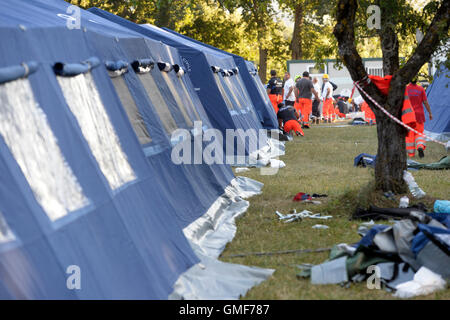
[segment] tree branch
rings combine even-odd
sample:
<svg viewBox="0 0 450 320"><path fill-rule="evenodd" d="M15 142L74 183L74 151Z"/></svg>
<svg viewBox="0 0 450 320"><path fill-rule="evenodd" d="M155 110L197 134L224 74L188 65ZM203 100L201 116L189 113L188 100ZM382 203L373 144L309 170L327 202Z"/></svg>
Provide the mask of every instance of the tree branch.
<svg viewBox="0 0 450 320"><path fill-rule="evenodd" d="M393 13L386 9L386 7L382 5L381 0L378 0L377 3L381 8L381 29L377 32L379 36L380 40L383 57L383 70L385 75L394 75L398 71L400 67L399 58L399 43L397 35L395 29L395 25L393 17Z"/></svg>
<svg viewBox="0 0 450 320"><path fill-rule="evenodd" d="M424 37L409 60L395 75L392 82L397 85L405 85L411 81L425 63L429 61L431 57L438 47L440 42L446 35L450 27L450 0L443 0L443 1L434 18Z"/></svg>
<svg viewBox="0 0 450 320"><path fill-rule="evenodd" d="M361 57L356 49L355 40L355 35L354 30L356 13L358 6L357 0L338 0L336 21L338 21L333 32L338 42L339 53L352 78L353 81L359 81L367 78L367 74ZM381 104L385 103L387 99L378 89L373 83L369 83L364 89L372 97ZM375 113L381 115L380 111L368 100L362 92L360 92Z"/></svg>

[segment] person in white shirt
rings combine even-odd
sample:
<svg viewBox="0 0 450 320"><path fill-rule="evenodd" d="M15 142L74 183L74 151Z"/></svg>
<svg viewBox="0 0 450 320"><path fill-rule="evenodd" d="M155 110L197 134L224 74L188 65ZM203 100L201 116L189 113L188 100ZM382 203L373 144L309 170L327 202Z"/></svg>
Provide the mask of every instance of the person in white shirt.
<svg viewBox="0 0 450 320"><path fill-rule="evenodd" d="M333 101L333 87L329 81L329 77L326 73L323 77L322 93L323 107L323 114L325 121L325 122L329 122L331 123L333 119L333 115L335 114L334 110Z"/></svg>
<svg viewBox="0 0 450 320"><path fill-rule="evenodd" d="M284 78L285 83L284 86L284 93L283 100L285 101L285 105L288 106L294 106L296 98L295 97L295 83L293 79L291 77L289 72L286 72Z"/></svg>

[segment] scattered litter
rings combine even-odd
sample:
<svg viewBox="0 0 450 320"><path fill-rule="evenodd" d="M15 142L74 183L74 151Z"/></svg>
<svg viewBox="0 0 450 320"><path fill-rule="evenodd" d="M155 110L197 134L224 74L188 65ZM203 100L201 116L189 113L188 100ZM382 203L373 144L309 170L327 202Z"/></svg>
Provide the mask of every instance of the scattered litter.
<svg viewBox="0 0 450 320"><path fill-rule="evenodd" d="M445 156L438 162L426 164L423 164L416 161L410 160L408 160L408 168L411 168L419 170L419 169L436 170L441 170L450 169L450 158L449 156Z"/></svg>
<svg viewBox="0 0 450 320"><path fill-rule="evenodd" d="M396 286L397 291L394 295L395 297L404 298L409 298L421 295L427 295L432 293L436 291L445 289L446 285L446 281L439 275L430 270L425 267L421 267L414 276L414 280L402 283Z"/></svg>
<svg viewBox="0 0 450 320"><path fill-rule="evenodd" d="M347 285L351 282L360 282L368 279L376 272L385 290L392 292L396 291L395 297L408 298L432 293L446 288L446 280L450 279L450 224L449 214L443 213L427 213L416 208L370 208L385 219L393 217L400 220L391 225L374 224L372 220L361 225L358 233L363 227L364 232L360 241L352 244L337 244L332 248L328 259L321 264L311 267L305 265L297 275L298 278L311 278L311 282L315 284L336 283Z"/></svg>
<svg viewBox="0 0 450 320"><path fill-rule="evenodd" d="M286 167L286 165L282 160L272 159L270 161L270 167L273 168L282 168Z"/></svg>
<svg viewBox="0 0 450 320"><path fill-rule="evenodd" d="M438 162L433 163L425 164L409 159L407 161L407 166L408 170L415 171L422 169L433 170L446 170L450 169L450 156L445 156ZM362 153L355 157L354 162L354 166L359 167L364 167L362 168L370 167L374 168L376 161L376 155L372 155L364 153ZM356 141L354 145L357 145Z"/></svg>
<svg viewBox="0 0 450 320"><path fill-rule="evenodd" d="M370 222L364 222L359 225L369 227L375 225L375 222L372 220L368 221Z"/></svg>
<svg viewBox="0 0 450 320"><path fill-rule="evenodd" d="M315 224L317 225L315 225L311 228L316 229L321 229L326 230L324 229L329 229L329 227L325 225Z"/></svg>
<svg viewBox="0 0 450 320"><path fill-rule="evenodd" d="M319 201L314 201L313 199L324 197L328 197L328 195L324 194L317 194L315 193L312 195L305 193L301 192L297 194L293 199L294 202L302 202L316 204L321 204L321 202Z"/></svg>
<svg viewBox="0 0 450 320"><path fill-rule="evenodd" d="M400 199L399 208L407 208L409 205L409 198L405 196L404 196Z"/></svg>
<svg viewBox="0 0 450 320"><path fill-rule="evenodd" d="M328 195L324 194L318 194L314 193L312 196L313 200L315 198L325 197L328 197Z"/></svg>
<svg viewBox="0 0 450 320"><path fill-rule="evenodd" d="M426 222L431 218L425 214L426 210L426 206L420 203L408 208L381 208L374 206L370 206L367 210L359 208L356 209L352 216L352 219L358 219L365 220L374 219L372 220L404 219L406 218Z"/></svg>
<svg viewBox="0 0 450 320"><path fill-rule="evenodd" d="M236 173L240 173L248 171L250 171L250 170L249 168L239 167L240 168L236 168L235 171Z"/></svg>
<svg viewBox="0 0 450 320"><path fill-rule="evenodd" d="M305 210L299 213L298 214L294 208L294 212L292 214L284 215L278 211L275 212L278 216L280 221L284 221L284 223L288 223L299 220L301 221L302 219L307 218L325 220L331 219L333 217L331 216L323 216L319 213L315 214L312 214L312 212Z"/></svg>
<svg viewBox="0 0 450 320"><path fill-rule="evenodd" d="M411 193L415 198L419 199L425 196L426 194L417 184L414 179L414 178L410 172L406 171L404 171L404 173L403 178L408 185L409 189Z"/></svg>

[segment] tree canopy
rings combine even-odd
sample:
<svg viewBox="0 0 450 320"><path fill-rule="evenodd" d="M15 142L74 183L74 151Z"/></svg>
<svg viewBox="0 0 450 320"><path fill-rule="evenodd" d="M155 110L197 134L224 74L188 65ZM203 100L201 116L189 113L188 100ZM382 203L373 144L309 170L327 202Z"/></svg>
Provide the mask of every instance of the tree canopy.
<svg viewBox="0 0 450 320"><path fill-rule="evenodd" d="M70 0L71 3L87 8L95 6L123 17L137 23L151 23L161 27L167 27L185 35L227 51L240 55L247 59L256 63L260 68L260 76L264 82L271 69L275 69L282 73L286 68L286 61L292 59L315 59L319 64L328 58L342 61L338 51L338 43L333 34L333 27L338 21L336 16L338 0L127 0ZM395 35L395 49L404 60L399 60L399 65L413 54L413 48L417 45L416 34L419 29L423 34L431 22L442 0L360 0L355 17L355 42L359 53L363 58L372 57L382 57L382 43L379 37L380 33ZM380 6L382 13L382 22L397 21L391 25L382 24L383 29L367 29L367 21L372 13L367 9L372 5ZM391 45L388 38L384 38L384 45ZM426 68L422 74L426 76Z"/></svg>

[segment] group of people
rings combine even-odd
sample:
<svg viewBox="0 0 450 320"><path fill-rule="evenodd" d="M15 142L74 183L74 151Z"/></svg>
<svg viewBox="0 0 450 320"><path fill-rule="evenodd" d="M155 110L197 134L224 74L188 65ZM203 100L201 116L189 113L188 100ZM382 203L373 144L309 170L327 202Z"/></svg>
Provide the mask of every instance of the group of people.
<svg viewBox="0 0 450 320"><path fill-rule="evenodd" d="M376 118L374 113L367 103L361 97L359 102L347 97L339 97L334 100L333 93L336 87L329 79L327 74L323 75L321 88L317 77L311 78L308 72L304 72L302 76L292 80L290 73L286 72L283 81L278 77L276 71L272 69L270 81L267 86L267 92L277 115L280 129L291 135L304 136L303 128L310 128L310 122L319 124L322 118L324 122L332 122L339 116L343 116L350 111L361 111L365 113L365 118L372 124L376 124ZM423 159L426 146L426 141L423 136L425 119L424 105L428 111L430 121L433 118L424 88L417 84L417 77L406 88L406 98L410 103L410 107L403 110L403 116L410 112L408 125L413 128L421 134L409 131L406 137L406 149L409 157L414 157L417 149L419 157Z"/></svg>
<svg viewBox="0 0 450 320"><path fill-rule="evenodd" d="M303 128L310 128L311 123L320 123L321 119L325 122L330 122L334 121L339 113L339 109L333 96L335 85L329 81L329 76L325 74L322 79L323 83L321 88L317 77L311 78L307 70L303 73L302 77L292 78L289 72L284 73L284 82L278 77L276 71L272 70L270 79L267 86L267 92L277 115L280 127L287 133L293 133L303 136Z"/></svg>

